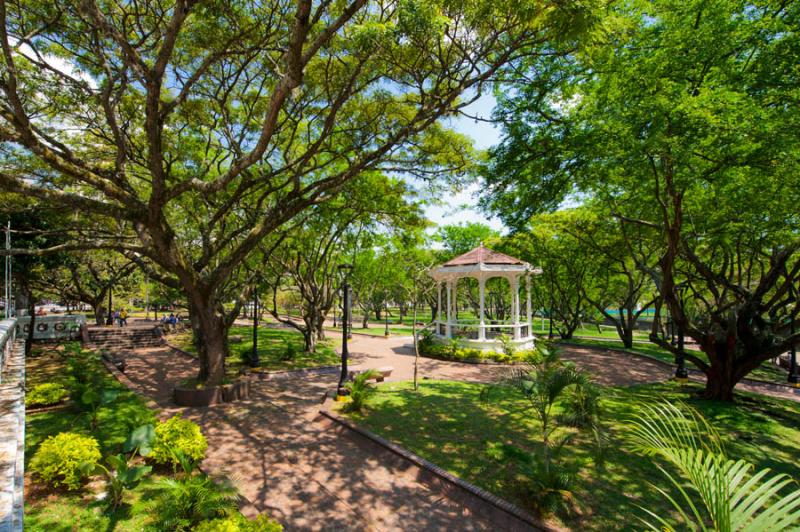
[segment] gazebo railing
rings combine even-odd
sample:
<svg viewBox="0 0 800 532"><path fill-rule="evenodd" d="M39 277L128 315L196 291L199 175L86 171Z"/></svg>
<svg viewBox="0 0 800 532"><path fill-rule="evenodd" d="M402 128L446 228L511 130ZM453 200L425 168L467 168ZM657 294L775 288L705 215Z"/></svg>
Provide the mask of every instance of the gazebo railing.
<svg viewBox="0 0 800 532"><path fill-rule="evenodd" d="M483 328L484 330L484 339L489 340L495 340L502 335L514 338L514 329L518 329L520 339L529 339L531 330L527 322L522 322L517 324L511 323L486 323ZM453 338L458 337L466 339L475 340L480 339L480 331L481 327L480 322L470 322L458 321L450 324L450 336ZM442 337L447 337L447 322L438 322L435 328L437 334Z"/></svg>

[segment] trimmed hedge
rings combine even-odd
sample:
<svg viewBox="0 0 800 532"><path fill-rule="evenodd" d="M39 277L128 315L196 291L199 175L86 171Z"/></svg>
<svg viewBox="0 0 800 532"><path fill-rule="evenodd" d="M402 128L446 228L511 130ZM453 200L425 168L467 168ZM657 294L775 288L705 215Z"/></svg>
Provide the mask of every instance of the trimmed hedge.
<svg viewBox="0 0 800 532"><path fill-rule="evenodd" d="M46 383L35 386L33 389L26 393L25 400L26 405L31 407L55 405L63 401L69 396L69 392L62 384L56 383Z"/></svg>
<svg viewBox="0 0 800 532"><path fill-rule="evenodd" d="M46 482L54 487L63 485L72 490L79 488L82 480L85 476L84 464L94 466L100 461L101 455L98 442L95 438L76 433L64 432L48 438L44 441L30 463L30 470L37 474Z"/></svg>
<svg viewBox="0 0 800 532"><path fill-rule="evenodd" d="M178 466L180 462L173 452L178 451L193 462L199 462L204 458L207 448L207 442L198 425L189 420L183 419L177 415L164 422L158 423L155 429L155 440L152 451L149 457L158 463Z"/></svg>
<svg viewBox="0 0 800 532"><path fill-rule="evenodd" d="M278 522L270 518L265 514L261 514L255 520L250 520L240 514L225 518L202 522L195 528L195 532L280 532L284 529Z"/></svg>
<svg viewBox="0 0 800 532"><path fill-rule="evenodd" d="M489 351L459 346L458 339L453 339L447 344L439 343L433 339L432 335L426 335L419 339L418 347L422 356L443 360L473 363L482 363L489 362L493 363L510 364L518 362L523 362L537 355L536 349L520 350L513 350L509 348L507 352Z"/></svg>

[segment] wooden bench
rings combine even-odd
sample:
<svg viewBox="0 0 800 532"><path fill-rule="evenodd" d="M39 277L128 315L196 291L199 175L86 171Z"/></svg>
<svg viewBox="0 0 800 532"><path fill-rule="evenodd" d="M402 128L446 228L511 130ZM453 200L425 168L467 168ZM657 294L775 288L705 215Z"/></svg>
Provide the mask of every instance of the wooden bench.
<svg viewBox="0 0 800 532"><path fill-rule="evenodd" d="M377 382L383 382L385 378L389 377L393 371L393 367L387 366L388 367L374 368L370 368L350 370L348 373L348 378L351 380L355 378L356 376L371 370L373 369L379 373L374 377Z"/></svg>

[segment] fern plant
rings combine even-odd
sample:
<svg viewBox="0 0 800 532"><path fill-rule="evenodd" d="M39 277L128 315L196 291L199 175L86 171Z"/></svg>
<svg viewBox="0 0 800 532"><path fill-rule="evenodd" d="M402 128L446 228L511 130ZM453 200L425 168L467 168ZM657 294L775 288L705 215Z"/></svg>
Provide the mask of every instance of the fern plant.
<svg viewBox="0 0 800 532"><path fill-rule="evenodd" d="M657 405L643 407L633 421L633 429L630 435L635 449L643 454L664 459L678 470L680 477L676 477L660 465L656 465L680 496L675 498L662 488L654 486L672 505L681 516L682 524L676 525L646 508L642 508L655 522L641 519L649 529L673 531L677 528L697 531L750 532L779 531L793 529L800 524L800 491L791 478L783 474L771 474L769 469L757 470L750 462L729 459L726 455L718 432L694 409L685 404L662 403ZM695 503L698 495L701 504Z"/></svg>
<svg viewBox="0 0 800 532"><path fill-rule="evenodd" d="M153 519L151 526L157 530L181 531L193 530L202 522L215 519L230 517L238 511L239 496L235 487L228 482L216 482L205 474L197 474L163 480L159 482L160 492L158 496L149 506Z"/></svg>

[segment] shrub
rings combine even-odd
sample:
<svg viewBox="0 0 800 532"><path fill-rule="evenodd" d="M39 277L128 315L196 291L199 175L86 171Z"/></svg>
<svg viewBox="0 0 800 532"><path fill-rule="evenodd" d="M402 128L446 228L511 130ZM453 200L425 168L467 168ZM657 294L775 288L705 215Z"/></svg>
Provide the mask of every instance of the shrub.
<svg viewBox="0 0 800 532"><path fill-rule="evenodd" d="M202 523L193 530L196 532L280 532L284 529L278 522L270 518L265 514L260 515L254 520L250 520L239 513L228 518L211 520Z"/></svg>
<svg viewBox="0 0 800 532"><path fill-rule="evenodd" d="M162 464L170 464L174 467L180 464L175 455L177 450L191 461L196 462L201 461L205 456L207 448L207 442L201 431L199 426L191 421L183 419L177 415L167 421L158 423L155 429L155 440L152 451L149 456L156 462Z"/></svg>
<svg viewBox="0 0 800 532"><path fill-rule="evenodd" d="M58 404L68 397L69 393L63 385L56 383L44 383L36 386L30 391L26 395L25 401L27 406L44 406Z"/></svg>
<svg viewBox="0 0 800 532"><path fill-rule="evenodd" d="M63 485L72 490L79 487L82 479L86 476L84 466L95 466L101 458L98 441L94 438L75 433L66 432L50 437L44 441L30 463L30 469L48 483L55 487Z"/></svg>
<svg viewBox="0 0 800 532"><path fill-rule="evenodd" d="M374 369L370 369L356 376L353 381L345 385L350 392L351 401L345 407L347 411L356 412L360 412L363 408L367 400L375 391L375 387L370 384L369 380L380 375L378 371Z"/></svg>
<svg viewBox="0 0 800 532"><path fill-rule="evenodd" d="M177 479L172 478L161 481L159 485L162 489L156 499L148 506L153 518L152 527L158 531L167 530L177 531L194 530L201 522L231 517L237 510L239 496L235 488L228 483L215 483L208 475L201 474ZM213 528L208 530L217 530Z"/></svg>

